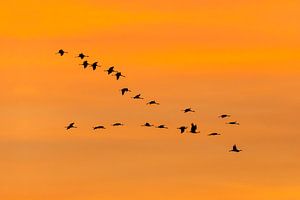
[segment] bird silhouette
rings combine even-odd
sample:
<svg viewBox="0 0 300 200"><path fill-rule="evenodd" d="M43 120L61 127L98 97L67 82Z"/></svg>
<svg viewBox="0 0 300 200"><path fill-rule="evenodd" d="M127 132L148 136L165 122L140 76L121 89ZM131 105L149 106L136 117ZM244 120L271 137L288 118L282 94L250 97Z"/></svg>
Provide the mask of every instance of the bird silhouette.
<svg viewBox="0 0 300 200"><path fill-rule="evenodd" d="M124 124L118 122L113 124L111 125L113 126L124 126Z"/></svg>
<svg viewBox="0 0 300 200"><path fill-rule="evenodd" d="M127 92L131 92L132 91L127 88L123 88L120 90L122 95L123 95Z"/></svg>
<svg viewBox="0 0 300 200"><path fill-rule="evenodd" d="M76 123L73 122L71 123L67 126L65 128L68 130L72 128L77 128L77 127L73 125Z"/></svg>
<svg viewBox="0 0 300 200"><path fill-rule="evenodd" d="M62 56L66 53L69 53L67 52L62 49L61 49L55 54L60 54L60 56Z"/></svg>
<svg viewBox="0 0 300 200"><path fill-rule="evenodd" d="M140 96L142 95L140 94L137 95L132 97L134 99L144 99Z"/></svg>
<svg viewBox="0 0 300 200"><path fill-rule="evenodd" d="M183 134L188 127L184 126L179 127L176 129L179 129L181 134Z"/></svg>
<svg viewBox="0 0 300 200"><path fill-rule="evenodd" d="M106 71L108 74L109 75L114 72L115 72L114 67L113 65L111 68L110 66L107 70L103 70Z"/></svg>
<svg viewBox="0 0 300 200"><path fill-rule="evenodd" d="M92 70L96 70L96 69L98 66L98 62L93 62L95 63L91 64L91 67L94 69Z"/></svg>
<svg viewBox="0 0 300 200"><path fill-rule="evenodd" d="M187 108L181 111L185 112L183 113L194 112L196 111L192 110L192 108Z"/></svg>
<svg viewBox="0 0 300 200"><path fill-rule="evenodd" d="M90 57L82 53L81 53L77 56L75 56L81 58L79 59L84 59L86 57Z"/></svg>
<svg viewBox="0 0 300 200"><path fill-rule="evenodd" d="M236 121L232 121L225 124L236 125L241 125Z"/></svg>
<svg viewBox="0 0 300 200"><path fill-rule="evenodd" d="M149 105L158 105L160 104L153 100L151 101L150 101L146 104Z"/></svg>
<svg viewBox="0 0 300 200"><path fill-rule="evenodd" d="M125 77L124 74L123 76L121 72L115 72L117 73L113 76L116 76L116 80L119 80L120 77Z"/></svg>
<svg viewBox="0 0 300 200"><path fill-rule="evenodd" d="M215 136L222 135L216 132L214 132L207 135L210 136Z"/></svg>
<svg viewBox="0 0 300 200"><path fill-rule="evenodd" d="M93 127L94 130L99 129L106 129L104 126L101 125Z"/></svg>
<svg viewBox="0 0 300 200"><path fill-rule="evenodd" d="M235 143L230 151L231 152L239 152L243 150L238 149Z"/></svg>
<svg viewBox="0 0 300 200"><path fill-rule="evenodd" d="M140 126L150 127L155 126L147 122L144 124Z"/></svg>
<svg viewBox="0 0 300 200"><path fill-rule="evenodd" d="M164 129L168 129L169 128L164 125L158 125L160 126L156 126L156 128Z"/></svg>
<svg viewBox="0 0 300 200"><path fill-rule="evenodd" d="M83 61L83 63L79 65L83 65L84 69L88 67L89 64L88 61Z"/></svg>
<svg viewBox="0 0 300 200"><path fill-rule="evenodd" d="M227 114L221 114L223 115L219 115L218 117L224 119L222 118L227 118L232 116Z"/></svg>
<svg viewBox="0 0 300 200"><path fill-rule="evenodd" d="M197 133L197 125L193 123L191 125L190 133L196 134L201 132L198 131Z"/></svg>

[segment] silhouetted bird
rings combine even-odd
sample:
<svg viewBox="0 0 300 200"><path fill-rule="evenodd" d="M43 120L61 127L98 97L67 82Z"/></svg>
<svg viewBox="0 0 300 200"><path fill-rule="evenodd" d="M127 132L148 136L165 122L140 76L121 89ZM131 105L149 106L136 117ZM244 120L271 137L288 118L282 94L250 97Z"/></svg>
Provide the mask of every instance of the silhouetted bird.
<svg viewBox="0 0 300 200"><path fill-rule="evenodd" d="M226 123L227 124L236 125L240 125L237 121L234 121Z"/></svg>
<svg viewBox="0 0 300 200"><path fill-rule="evenodd" d="M183 113L192 112L196 112L190 108L187 108L181 111L185 112Z"/></svg>
<svg viewBox="0 0 300 200"><path fill-rule="evenodd" d="M84 69L88 67L89 64L88 61L85 61L81 64L79 65L83 65Z"/></svg>
<svg viewBox="0 0 300 200"><path fill-rule="evenodd" d="M124 126L124 124L117 122L119 123L115 123L111 125L113 126Z"/></svg>
<svg viewBox="0 0 300 200"><path fill-rule="evenodd" d="M146 122L146 123L141 126L150 127L155 126L151 124L147 122Z"/></svg>
<svg viewBox="0 0 300 200"><path fill-rule="evenodd" d="M123 88L120 90L122 95L123 95L127 92L131 92L132 91L127 88Z"/></svg>
<svg viewBox="0 0 300 200"><path fill-rule="evenodd" d="M78 128L73 125L76 123L73 122L71 123L67 126L66 127L67 131L68 130L72 128Z"/></svg>
<svg viewBox="0 0 300 200"><path fill-rule="evenodd" d="M156 128L164 129L168 129L169 128L164 125L158 125L160 126L156 126Z"/></svg>
<svg viewBox="0 0 300 200"><path fill-rule="evenodd" d="M222 118L227 118L231 116L232 115L225 114L223 114L217 117Z"/></svg>
<svg viewBox="0 0 300 200"><path fill-rule="evenodd" d="M235 143L230 151L231 152L239 152L243 150L238 149Z"/></svg>
<svg viewBox="0 0 300 200"><path fill-rule="evenodd" d="M94 130L99 129L106 129L104 126L101 125L93 127Z"/></svg>
<svg viewBox="0 0 300 200"><path fill-rule="evenodd" d="M91 64L91 67L94 69L92 70L96 70L96 69L98 66L98 62L93 62L95 63Z"/></svg>
<svg viewBox="0 0 300 200"><path fill-rule="evenodd" d="M84 59L86 57L90 57L82 53L80 53L77 57L81 58L79 59Z"/></svg>
<svg viewBox="0 0 300 200"><path fill-rule="evenodd" d="M199 133L201 132L197 132L197 125L193 123L191 125L190 133L197 134L195 133Z"/></svg>
<svg viewBox="0 0 300 200"><path fill-rule="evenodd" d="M131 98L136 99L143 99L141 96L141 94L139 94L133 97Z"/></svg>
<svg viewBox="0 0 300 200"><path fill-rule="evenodd" d="M208 136L217 136L222 134L220 134L215 132L213 133L208 134Z"/></svg>
<svg viewBox="0 0 300 200"><path fill-rule="evenodd" d="M119 80L120 77L125 77L124 74L123 76L121 72L116 72L116 74L115 75L117 80Z"/></svg>
<svg viewBox="0 0 300 200"><path fill-rule="evenodd" d="M147 105L158 105L160 104L153 100L149 102L148 101Z"/></svg>
<svg viewBox="0 0 300 200"><path fill-rule="evenodd" d="M180 134L181 132L183 134L188 127L184 126L180 126L182 127L176 128L180 130Z"/></svg>
<svg viewBox="0 0 300 200"><path fill-rule="evenodd" d="M60 56L62 56L66 53L69 53L67 52L66 52L62 49L61 49L55 54L60 54Z"/></svg>
<svg viewBox="0 0 300 200"><path fill-rule="evenodd" d="M114 72L116 72L114 70L114 66L111 67L110 66L107 70L103 70L106 71L108 74L109 75Z"/></svg>

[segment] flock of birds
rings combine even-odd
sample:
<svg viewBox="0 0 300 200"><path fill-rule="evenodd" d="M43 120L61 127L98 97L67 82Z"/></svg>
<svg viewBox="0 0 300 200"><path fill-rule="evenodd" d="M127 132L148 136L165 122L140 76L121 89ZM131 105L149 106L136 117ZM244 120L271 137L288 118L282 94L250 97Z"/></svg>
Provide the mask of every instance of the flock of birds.
<svg viewBox="0 0 300 200"><path fill-rule="evenodd" d="M89 56L82 53L80 53L75 57L84 61L79 65L82 65L85 70L88 67L92 67L92 70L96 70L98 67L102 67L96 62L90 63L84 58L88 58ZM112 75L116 77L116 80L119 80L121 77L124 78L126 77L119 71L115 70L115 66L112 66L105 70L104 70L108 75ZM140 126L149 127L154 127L160 129L168 129L168 127L167 126L163 124L156 126L153 125L148 122ZM197 124L191 123L190 131L189 132L193 134L196 134L201 132L196 130L198 129ZM190 128L186 126L181 126L177 128L182 135ZM77 128L74 122L72 122L65 127L67 131L68 130L75 128ZM238 152L242 151L242 150L238 148L236 144L234 144L231 150L228 151L233 152ZM122 88L121 90L120 88L121 95L125 95L127 92L131 92L132 91L128 88ZM64 49L60 49L56 54L63 56L68 53ZM186 108L182 110L180 110L184 113L196 112L191 108ZM149 101L145 104L150 105L160 105L159 103L154 100ZM218 117L222 119L229 118L232 116L228 114L223 114L219 116ZM101 129L106 129L106 127L102 125L98 125L93 127L94 130ZM136 95L131 97L131 98L136 99L145 99L140 95L142 94L136 94ZM241 125L236 121L230 121L225 124L234 125ZM210 136L218 136L222 134L215 132L214 132L207 135ZM112 124L112 126L124 126L124 124L122 123L117 122L117 123Z"/></svg>

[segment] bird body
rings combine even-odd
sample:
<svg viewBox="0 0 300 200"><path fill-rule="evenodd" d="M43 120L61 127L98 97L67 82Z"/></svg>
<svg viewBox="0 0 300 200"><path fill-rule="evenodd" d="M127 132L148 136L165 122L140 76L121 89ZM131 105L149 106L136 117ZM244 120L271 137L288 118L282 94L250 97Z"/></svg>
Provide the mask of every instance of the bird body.
<svg viewBox="0 0 300 200"><path fill-rule="evenodd" d="M92 70L96 70L96 69L98 66L98 62L93 62L95 63L91 64L91 67L94 69Z"/></svg>
<svg viewBox="0 0 300 200"><path fill-rule="evenodd" d="M82 53L80 53L77 57L81 58L79 59L84 59L86 57L90 57Z"/></svg>
<svg viewBox="0 0 300 200"><path fill-rule="evenodd" d="M185 112L183 113L194 112L196 111L192 110L192 108L187 108L181 111Z"/></svg>
<svg viewBox="0 0 300 200"><path fill-rule="evenodd" d="M107 71L108 75L109 75L114 72L116 72L114 70L114 66L110 67L106 70L103 71Z"/></svg>
<svg viewBox="0 0 300 200"><path fill-rule="evenodd" d="M85 61L81 64L79 65L83 65L84 69L88 67L89 64L88 61Z"/></svg>
<svg viewBox="0 0 300 200"><path fill-rule="evenodd" d="M121 91L122 96L123 95L127 92L131 92L132 91L127 88L122 88Z"/></svg>
<svg viewBox="0 0 300 200"><path fill-rule="evenodd" d="M235 143L230 151L231 152L239 152L243 150L238 149Z"/></svg>
<svg viewBox="0 0 300 200"><path fill-rule="evenodd" d="M210 136L216 136L221 135L221 134L214 132L207 135Z"/></svg>
<svg viewBox="0 0 300 200"><path fill-rule="evenodd" d="M188 127L184 126L182 126L176 129L179 129L181 134L183 134Z"/></svg>
<svg viewBox="0 0 300 200"><path fill-rule="evenodd" d="M139 94L133 97L131 98L136 99L143 99L141 96L141 94Z"/></svg>
<svg viewBox="0 0 300 200"><path fill-rule="evenodd" d="M164 129L162 128L167 129L169 128L164 125L160 125L155 127L157 128Z"/></svg>
<svg viewBox="0 0 300 200"><path fill-rule="evenodd" d="M115 75L117 80L119 80L120 77L125 77L124 74L123 76L121 72L116 72L116 74Z"/></svg>
<svg viewBox="0 0 300 200"><path fill-rule="evenodd" d="M62 49L61 49L55 54L60 54L60 56L62 56L66 53L69 53L67 52Z"/></svg>
<svg viewBox="0 0 300 200"><path fill-rule="evenodd" d="M73 122L71 123L67 126L66 127L67 131L68 130L72 128L78 128L73 125L76 123Z"/></svg>
<svg viewBox="0 0 300 200"><path fill-rule="evenodd" d="M106 129L104 126L101 125L93 127L94 130L99 129Z"/></svg>
<svg viewBox="0 0 300 200"><path fill-rule="evenodd" d="M117 122L119 123L115 123L111 125L113 126L124 126L124 124Z"/></svg>
<svg viewBox="0 0 300 200"><path fill-rule="evenodd" d="M217 117L224 119L222 118L227 118L232 116L227 114L223 114Z"/></svg>
<svg viewBox="0 0 300 200"><path fill-rule="evenodd" d="M149 127L152 127L153 125L147 122L146 123L141 126Z"/></svg>
<svg viewBox="0 0 300 200"><path fill-rule="evenodd" d="M232 121L225 124L236 125L241 125L236 121Z"/></svg>
<svg viewBox="0 0 300 200"><path fill-rule="evenodd" d="M148 101L147 105L158 105L160 104L153 100L149 102Z"/></svg>
<svg viewBox="0 0 300 200"><path fill-rule="evenodd" d="M201 132L197 132L197 125L193 123L191 125L190 133L196 134Z"/></svg>

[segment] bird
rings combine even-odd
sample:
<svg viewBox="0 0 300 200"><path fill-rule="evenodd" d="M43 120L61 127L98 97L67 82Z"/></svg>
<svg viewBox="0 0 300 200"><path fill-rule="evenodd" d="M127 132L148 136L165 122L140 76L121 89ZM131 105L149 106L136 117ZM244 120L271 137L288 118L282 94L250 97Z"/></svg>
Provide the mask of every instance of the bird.
<svg viewBox="0 0 300 200"><path fill-rule="evenodd" d="M155 126L147 122L144 124L140 126L150 127Z"/></svg>
<svg viewBox="0 0 300 200"><path fill-rule="evenodd" d="M236 125L241 125L236 121L232 121L225 124Z"/></svg>
<svg viewBox="0 0 300 200"><path fill-rule="evenodd" d="M140 96L142 95L140 94L137 95L132 97L134 99L144 99Z"/></svg>
<svg viewBox="0 0 300 200"><path fill-rule="evenodd" d="M69 53L67 52L62 49L61 49L55 54L60 54L60 56L62 56L66 53Z"/></svg>
<svg viewBox="0 0 300 200"><path fill-rule="evenodd" d="M98 66L98 62L93 62L95 63L91 64L91 67L94 69L92 70L96 70L96 69Z"/></svg>
<svg viewBox="0 0 300 200"><path fill-rule="evenodd" d="M127 92L131 92L132 91L127 88L123 88L120 90L122 95L123 95Z"/></svg>
<svg viewBox="0 0 300 200"><path fill-rule="evenodd" d="M210 136L217 136L222 134L215 132L214 132L207 135Z"/></svg>
<svg viewBox="0 0 300 200"><path fill-rule="evenodd" d="M153 100L151 101L150 101L145 105L158 105L160 104Z"/></svg>
<svg viewBox="0 0 300 200"><path fill-rule="evenodd" d="M156 128L164 129L168 129L169 128L164 125L158 125L160 126L156 126Z"/></svg>
<svg viewBox="0 0 300 200"><path fill-rule="evenodd" d="M235 143L232 148L229 152L239 152L243 150L238 149Z"/></svg>
<svg viewBox="0 0 300 200"><path fill-rule="evenodd" d="M88 67L89 64L88 61L83 61L83 63L79 65L83 65L84 69Z"/></svg>
<svg viewBox="0 0 300 200"><path fill-rule="evenodd" d="M227 114L221 114L223 115L219 115L218 117L224 119L222 118L227 118L232 116Z"/></svg>
<svg viewBox="0 0 300 200"><path fill-rule="evenodd" d="M77 56L75 56L81 58L79 59L84 59L86 57L90 57L82 53L81 53Z"/></svg>
<svg viewBox="0 0 300 200"><path fill-rule="evenodd" d="M190 133L196 134L201 132L197 132L197 125L193 123L191 125Z"/></svg>
<svg viewBox="0 0 300 200"><path fill-rule="evenodd" d="M196 111L192 110L192 108L187 108L181 111L185 112L184 113L190 112L194 112Z"/></svg>
<svg viewBox="0 0 300 200"><path fill-rule="evenodd" d="M113 76L116 76L116 80L119 80L120 77L125 77L124 74L123 76L121 72L115 72L117 73Z"/></svg>
<svg viewBox="0 0 300 200"><path fill-rule="evenodd" d="M76 123L73 122L71 123L67 126L66 127L67 131L68 130L72 128L77 128L77 127L73 125Z"/></svg>
<svg viewBox="0 0 300 200"><path fill-rule="evenodd" d="M183 134L188 127L184 126L179 127L176 129L179 129L181 134Z"/></svg>
<svg viewBox="0 0 300 200"><path fill-rule="evenodd" d="M124 126L124 124L117 122L119 123L115 123L111 125L113 126Z"/></svg>
<svg viewBox="0 0 300 200"><path fill-rule="evenodd" d="M114 72L116 72L114 70L114 66L111 67L110 66L107 70L103 70L106 71L108 74L109 75Z"/></svg>
<svg viewBox="0 0 300 200"><path fill-rule="evenodd" d="M104 126L101 125L93 127L94 130L99 129L106 129Z"/></svg>

